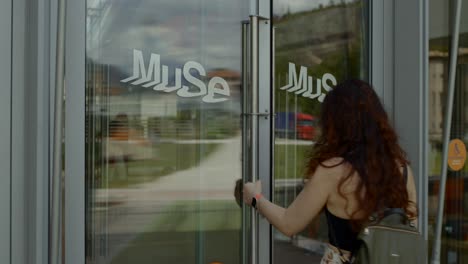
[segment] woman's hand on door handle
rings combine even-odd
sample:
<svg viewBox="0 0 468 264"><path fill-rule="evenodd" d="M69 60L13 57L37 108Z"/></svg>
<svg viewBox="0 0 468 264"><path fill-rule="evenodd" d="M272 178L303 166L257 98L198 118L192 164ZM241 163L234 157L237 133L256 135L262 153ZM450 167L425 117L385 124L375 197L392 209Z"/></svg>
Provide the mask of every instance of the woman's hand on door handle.
<svg viewBox="0 0 468 264"><path fill-rule="evenodd" d="M242 208L243 204L243 194L242 196L243 188L243 183L242 179L238 179L236 182L234 193L234 195L236 202L238 205L238 206Z"/></svg>
<svg viewBox="0 0 468 264"><path fill-rule="evenodd" d="M261 195L262 191L262 188L261 181L259 180L254 183L253 182L249 182L245 183L243 189L243 193L242 195L244 203L251 206L253 198L257 195Z"/></svg>

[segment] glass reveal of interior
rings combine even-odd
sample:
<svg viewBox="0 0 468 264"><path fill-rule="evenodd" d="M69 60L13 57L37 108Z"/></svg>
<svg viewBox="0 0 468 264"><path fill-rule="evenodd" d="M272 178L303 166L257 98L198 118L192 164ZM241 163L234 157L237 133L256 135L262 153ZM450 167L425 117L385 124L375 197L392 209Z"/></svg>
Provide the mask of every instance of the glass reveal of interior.
<svg viewBox="0 0 468 264"><path fill-rule="evenodd" d="M451 50L452 37L454 28L455 6L456 1L430 0L429 5L429 74L428 131L429 135L428 164L429 189L428 204L428 233L429 256L431 256L436 223L439 192L439 185L443 159L442 155L444 126L446 110L446 100L448 89L450 55L453 51L458 53L455 77L455 85L450 140L458 139L466 145L468 144L468 16L468 1L462 1L458 51ZM459 170L450 169L450 164L447 173L444 213L442 224L442 238L440 263L446 264L459 263L468 263L468 220L467 216L468 210L468 168L466 164Z"/></svg>
<svg viewBox="0 0 468 264"><path fill-rule="evenodd" d="M135 0L87 0L86 99L86 224L86 264L161 263L242 263L243 252L241 226L242 213L234 198L233 191L236 180L241 177L240 94L241 64L241 21L248 18L249 1Z"/></svg>
<svg viewBox="0 0 468 264"><path fill-rule="evenodd" d="M274 202L287 207L301 190L305 177L304 173L308 154L320 132L317 126L321 103L332 86L345 79L350 78L368 79L368 1L340 1L336 0L304 1L273 0L273 25L276 29L274 86L276 115L275 125L274 194ZM301 233L293 237L287 237L274 230L274 263L280 264L293 263L319 263L328 239L325 215L320 215Z"/></svg>

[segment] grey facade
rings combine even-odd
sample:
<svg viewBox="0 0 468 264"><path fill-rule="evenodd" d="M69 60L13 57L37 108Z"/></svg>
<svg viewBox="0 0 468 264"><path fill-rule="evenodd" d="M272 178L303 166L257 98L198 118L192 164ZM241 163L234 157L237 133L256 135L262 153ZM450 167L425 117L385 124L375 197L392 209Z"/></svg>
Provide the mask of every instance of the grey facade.
<svg viewBox="0 0 468 264"><path fill-rule="evenodd" d="M248 211L238 209L230 196L237 176L247 178L255 171L268 192L266 196L285 207L301 188L300 164L304 149L313 144L307 125L296 125L292 135L278 134L278 121L271 113L301 113L293 120L307 123L315 118L320 105L319 96L326 93L325 85L351 77L370 80L384 103L411 161L418 190L419 228L432 246L436 233L438 188L440 184L444 142L443 137L450 78L450 68L457 1L419 0L325 1L315 4L282 0L264 1L124 1L7 0L1 3L0 74L4 87L0 93L1 146L0 207L0 258L3 263L132 263L136 256L144 256L138 262L185 263L286 263L285 254L297 258L299 263L315 263L323 247L325 230L319 218L307 231L293 238L284 238L261 218L252 221ZM446 215L442 236L441 263L468 263L466 241L468 234L464 218L467 205L465 186L466 171L464 167L460 172L449 171L447 176ZM453 118L450 139L468 140L465 131L468 123L465 99L468 90L467 63L468 36L467 1L459 0L461 4L457 65L454 84ZM63 119L56 120L55 97L57 89L64 92ZM250 105L251 96L243 88L254 83L258 84L258 101ZM58 3L66 3L64 28L60 31ZM244 124L241 112L254 112L256 103L260 115ZM63 173L54 173L54 155L58 148L63 152L58 156ZM63 128L63 141L53 136L57 124ZM319 94L306 96L307 84ZM258 28L250 19L251 14L259 17ZM256 37L251 32L258 32L258 44L252 44ZM56 87L60 80L64 76L64 87ZM221 250L222 242L233 250ZM59 66L61 53L65 65ZM249 153L253 145L259 152ZM173 223L167 219L183 219ZM174 250L170 241L181 251ZM60 43L60 32L65 35Z"/></svg>

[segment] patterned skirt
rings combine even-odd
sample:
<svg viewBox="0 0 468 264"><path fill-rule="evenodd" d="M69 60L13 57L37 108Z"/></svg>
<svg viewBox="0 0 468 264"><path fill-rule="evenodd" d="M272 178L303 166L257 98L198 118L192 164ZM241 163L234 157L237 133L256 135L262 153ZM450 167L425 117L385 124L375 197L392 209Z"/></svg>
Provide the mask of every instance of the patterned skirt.
<svg viewBox="0 0 468 264"><path fill-rule="evenodd" d="M351 258L351 253L347 251L341 250L343 254L343 256L341 256L339 251L338 248L337 248L332 245L328 244L328 245L322 258L320 264L339 264L346 263L346 261L349 261L350 256Z"/></svg>

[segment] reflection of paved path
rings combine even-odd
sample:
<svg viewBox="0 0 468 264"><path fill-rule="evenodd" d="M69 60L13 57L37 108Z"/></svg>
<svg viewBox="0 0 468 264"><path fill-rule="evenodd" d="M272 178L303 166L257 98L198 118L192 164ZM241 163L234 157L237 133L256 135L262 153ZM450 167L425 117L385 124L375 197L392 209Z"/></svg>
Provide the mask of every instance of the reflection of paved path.
<svg viewBox="0 0 468 264"><path fill-rule="evenodd" d="M220 199L231 199L236 180L241 177L241 136L230 139L221 141L220 146L197 166L182 171L178 171L166 176L161 177L152 182L140 184L131 188L124 188L105 190L98 190L97 197L106 197L112 200L121 201L137 201L160 200L189 199L207 199L211 198Z"/></svg>
<svg viewBox="0 0 468 264"><path fill-rule="evenodd" d="M96 190L96 201L107 201L115 205L108 207L95 207L92 225L94 230L95 240L94 252L103 252L103 246L106 253L93 263L111 263L112 259L128 246L130 241L143 232L148 232L155 219L165 214L164 208L175 200L205 200L209 199L226 200L233 200L233 190L237 179L241 177L241 138L239 136L228 140L218 141L219 147L199 164L199 166L176 172L153 181L137 185L131 188ZM106 240L108 245L102 243L102 239Z"/></svg>
<svg viewBox="0 0 468 264"><path fill-rule="evenodd" d="M171 191L196 191L200 190L207 191L224 191L228 190L231 195L235 184L235 180L241 177L241 136L220 143L218 148L205 159L201 161L201 165L183 171L179 171L167 176L161 178L151 183L145 184L143 188Z"/></svg>

